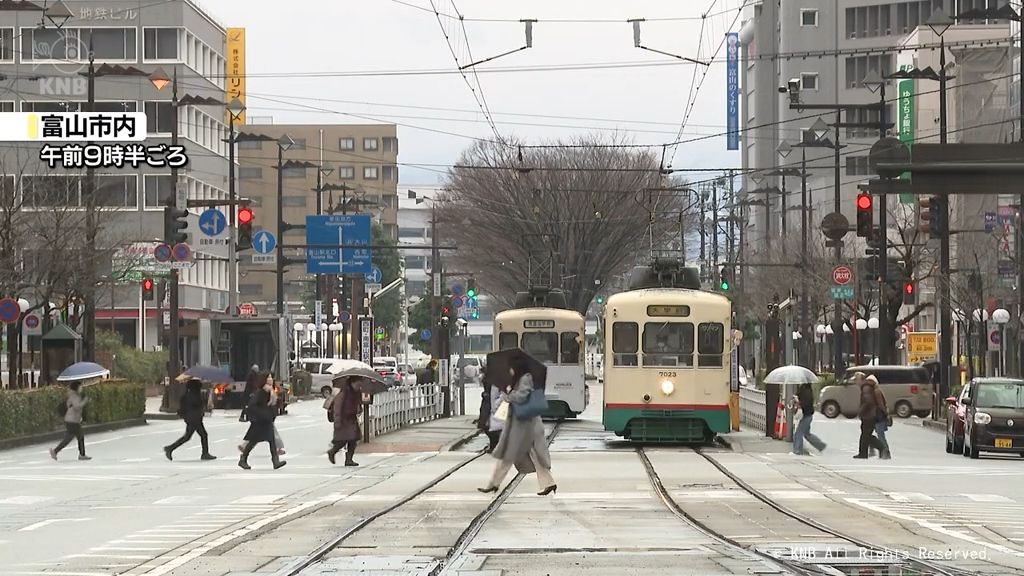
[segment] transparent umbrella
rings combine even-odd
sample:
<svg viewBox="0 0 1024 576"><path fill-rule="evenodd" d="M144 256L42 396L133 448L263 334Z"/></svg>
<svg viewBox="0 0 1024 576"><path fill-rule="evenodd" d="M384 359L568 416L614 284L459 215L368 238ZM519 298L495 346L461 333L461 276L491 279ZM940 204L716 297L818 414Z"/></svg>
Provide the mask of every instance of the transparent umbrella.
<svg viewBox="0 0 1024 576"><path fill-rule="evenodd" d="M819 380L817 375L810 370L804 367L796 365L787 365L772 370L763 381L767 384L776 384L785 385L811 383L813 384Z"/></svg>

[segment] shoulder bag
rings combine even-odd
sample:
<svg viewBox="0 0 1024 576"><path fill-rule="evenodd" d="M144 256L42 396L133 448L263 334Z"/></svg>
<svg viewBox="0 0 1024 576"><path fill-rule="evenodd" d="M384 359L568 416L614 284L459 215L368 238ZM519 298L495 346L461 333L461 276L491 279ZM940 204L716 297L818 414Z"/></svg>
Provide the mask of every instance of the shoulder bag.
<svg viewBox="0 0 1024 576"><path fill-rule="evenodd" d="M514 405L513 412L517 419L522 420L528 420L541 415L548 410L549 406L543 389L533 389L525 403Z"/></svg>

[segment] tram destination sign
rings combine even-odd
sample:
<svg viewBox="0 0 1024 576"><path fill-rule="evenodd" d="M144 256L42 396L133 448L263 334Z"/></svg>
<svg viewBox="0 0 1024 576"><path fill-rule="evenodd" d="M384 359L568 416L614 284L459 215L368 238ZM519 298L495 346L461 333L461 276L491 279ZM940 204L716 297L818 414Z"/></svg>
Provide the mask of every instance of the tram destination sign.
<svg viewBox="0 0 1024 576"><path fill-rule="evenodd" d="M523 324L525 329L547 329L554 328L555 324L554 320L524 320Z"/></svg>

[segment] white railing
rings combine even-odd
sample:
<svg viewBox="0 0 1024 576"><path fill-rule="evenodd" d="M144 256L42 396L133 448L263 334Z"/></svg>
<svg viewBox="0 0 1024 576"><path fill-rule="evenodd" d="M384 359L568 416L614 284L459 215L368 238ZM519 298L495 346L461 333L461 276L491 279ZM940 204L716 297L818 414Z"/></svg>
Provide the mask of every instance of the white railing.
<svg viewBox="0 0 1024 576"><path fill-rule="evenodd" d="M747 387L740 387L740 417L741 427L746 427L764 433L766 429L765 391Z"/></svg>
<svg viewBox="0 0 1024 576"><path fill-rule="evenodd" d="M370 418L369 431L371 437L379 436L402 428L406 426L444 417L444 397L443 388L437 384L416 384L411 386L397 386L385 392L376 394L370 407ZM452 414L456 414L458 410L458 397L459 391L457 386L450 386L451 398L450 402Z"/></svg>

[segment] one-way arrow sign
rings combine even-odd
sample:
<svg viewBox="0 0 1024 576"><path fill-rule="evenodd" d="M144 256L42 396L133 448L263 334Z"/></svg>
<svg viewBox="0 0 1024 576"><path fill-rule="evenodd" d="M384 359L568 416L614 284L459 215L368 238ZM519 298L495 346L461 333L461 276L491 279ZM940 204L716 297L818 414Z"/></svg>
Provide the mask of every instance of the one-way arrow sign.
<svg viewBox="0 0 1024 576"><path fill-rule="evenodd" d="M274 235L268 231L264 230L260 230L253 236L253 249L259 254L269 254L276 248L276 239Z"/></svg>

